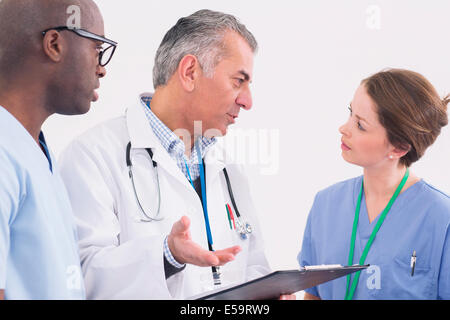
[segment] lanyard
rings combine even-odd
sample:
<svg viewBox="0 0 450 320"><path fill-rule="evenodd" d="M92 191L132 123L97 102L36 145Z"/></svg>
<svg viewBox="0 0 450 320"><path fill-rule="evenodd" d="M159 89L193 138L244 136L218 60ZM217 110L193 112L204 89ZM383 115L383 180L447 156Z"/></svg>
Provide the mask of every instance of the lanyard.
<svg viewBox="0 0 450 320"><path fill-rule="evenodd" d="M204 168L203 161L198 143L197 146L197 152L199 165L201 188L202 200L202 204L205 222L206 231L208 240L208 247L210 251L214 251L213 246L213 242L209 219L208 211L207 207L206 188L205 170ZM221 285L220 268L215 266L212 266L213 279L214 285ZM188 166L185 160L185 163L190 182L194 189L195 188Z"/></svg>
<svg viewBox="0 0 450 320"><path fill-rule="evenodd" d="M198 143L196 147L197 149L197 153L199 165L200 177L201 186L202 202L204 216L207 236L208 240L208 243L211 250L212 251L213 242L211 230L209 220L208 210L207 208L206 187L205 174L203 162L200 151L200 149ZM189 179L192 186L195 189L193 181L191 177L189 169L185 160L185 164Z"/></svg>
<svg viewBox="0 0 450 320"><path fill-rule="evenodd" d="M408 167L402 180L391 198L386 207L381 214L379 219L376 225L373 230L371 235L364 249L359 262L360 265L363 265L376 235L380 228L393 204L397 198L404 186L409 176L409 169ZM358 222L363 191L364 191L364 181L362 181L361 189L358 197L353 225L348 262L348 266L353 265L354 251ZM347 280L346 289L345 300L352 300L360 275L361 271L358 271L355 276L349 291L351 276L347 274Z"/></svg>

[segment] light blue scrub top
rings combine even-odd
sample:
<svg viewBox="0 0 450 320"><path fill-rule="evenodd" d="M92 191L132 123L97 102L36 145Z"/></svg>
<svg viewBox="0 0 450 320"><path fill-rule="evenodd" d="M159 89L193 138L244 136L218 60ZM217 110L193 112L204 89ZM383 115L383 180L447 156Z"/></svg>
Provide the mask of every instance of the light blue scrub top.
<svg viewBox="0 0 450 320"><path fill-rule="evenodd" d="M410 187L398 196L376 236L364 264L371 264L370 268L362 272L353 299L450 299L450 197L421 180ZM302 249L298 256L299 266L326 264L337 264L348 265L348 259L352 229L358 195L361 187L362 177L357 177L334 185L318 193L308 218L303 240ZM358 263L366 244L379 217L369 223L366 203L363 195L355 244L354 264ZM345 299L346 276L304 291L323 299ZM415 249L417 257L414 276L411 276L411 256Z"/></svg>
<svg viewBox="0 0 450 320"><path fill-rule="evenodd" d="M24 127L8 112L0 105L0 289L5 289L5 299L85 299L85 294L76 239L75 226L70 203L63 183L57 171L56 162L46 147L44 138L41 133L41 143L46 151L47 157Z"/></svg>

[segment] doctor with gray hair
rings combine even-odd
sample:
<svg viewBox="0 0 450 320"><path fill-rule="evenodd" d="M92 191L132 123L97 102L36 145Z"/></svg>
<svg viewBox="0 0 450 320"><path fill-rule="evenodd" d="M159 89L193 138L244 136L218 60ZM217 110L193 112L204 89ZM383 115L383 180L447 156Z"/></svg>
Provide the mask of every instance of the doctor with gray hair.
<svg viewBox="0 0 450 320"><path fill-rule="evenodd" d="M235 123L241 111L249 111L252 106L250 87L253 71L253 58L258 45L251 32L233 16L208 10L202 10L180 19L166 34L157 52L153 71L155 92L141 94L128 108L125 115L108 121L88 131L70 144L61 157L62 175L67 187L77 220L80 252L88 299L186 299L226 285L241 283L266 274L270 271L264 252L261 231L243 168L226 157L226 152L216 143L218 138L225 135L229 126Z"/></svg>
<svg viewBox="0 0 450 320"><path fill-rule="evenodd" d="M153 80L155 89L160 86L165 86L175 72L181 59L188 54L196 56L202 68L204 74L208 77L213 76L215 66L226 56L226 49L223 42L223 30L233 31L241 36L246 42L255 54L259 46L252 33L233 16L220 13L208 10L201 10L188 17L180 19L176 25L167 32L156 54L153 72Z"/></svg>

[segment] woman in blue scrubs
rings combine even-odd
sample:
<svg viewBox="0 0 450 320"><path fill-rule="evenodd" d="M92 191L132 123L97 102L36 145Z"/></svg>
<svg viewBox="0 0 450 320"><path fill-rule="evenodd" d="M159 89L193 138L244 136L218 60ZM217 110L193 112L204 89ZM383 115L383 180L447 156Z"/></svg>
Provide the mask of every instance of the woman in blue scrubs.
<svg viewBox="0 0 450 320"><path fill-rule="evenodd" d="M339 130L342 135L342 156L345 161L363 167L363 176L340 182L318 193L308 218L301 251L298 257L300 266L338 263L343 265L370 264L369 269L305 290L305 299L450 299L450 197L414 174L410 169L411 165L422 157L426 149L435 141L441 130L448 123L447 106L450 98L441 99L432 85L420 74L408 70L390 69L376 74L362 81L349 107L350 115L348 120Z"/></svg>

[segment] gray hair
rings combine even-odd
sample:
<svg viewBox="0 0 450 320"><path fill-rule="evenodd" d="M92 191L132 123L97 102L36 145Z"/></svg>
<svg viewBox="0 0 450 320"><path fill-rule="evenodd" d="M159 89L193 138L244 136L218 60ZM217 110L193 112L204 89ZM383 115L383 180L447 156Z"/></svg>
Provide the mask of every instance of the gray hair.
<svg viewBox="0 0 450 320"><path fill-rule="evenodd" d="M190 16L179 19L175 26L168 31L162 41L157 51L153 71L153 80L155 89L160 86L165 86L168 82L170 78L176 71L180 62L185 55L192 54L197 58L204 73L210 78L213 74L214 68L226 54L226 49L223 43L223 37L227 31L233 31L239 34L248 44L254 53L257 51L258 44L252 33L232 15L204 9L196 12Z"/></svg>

